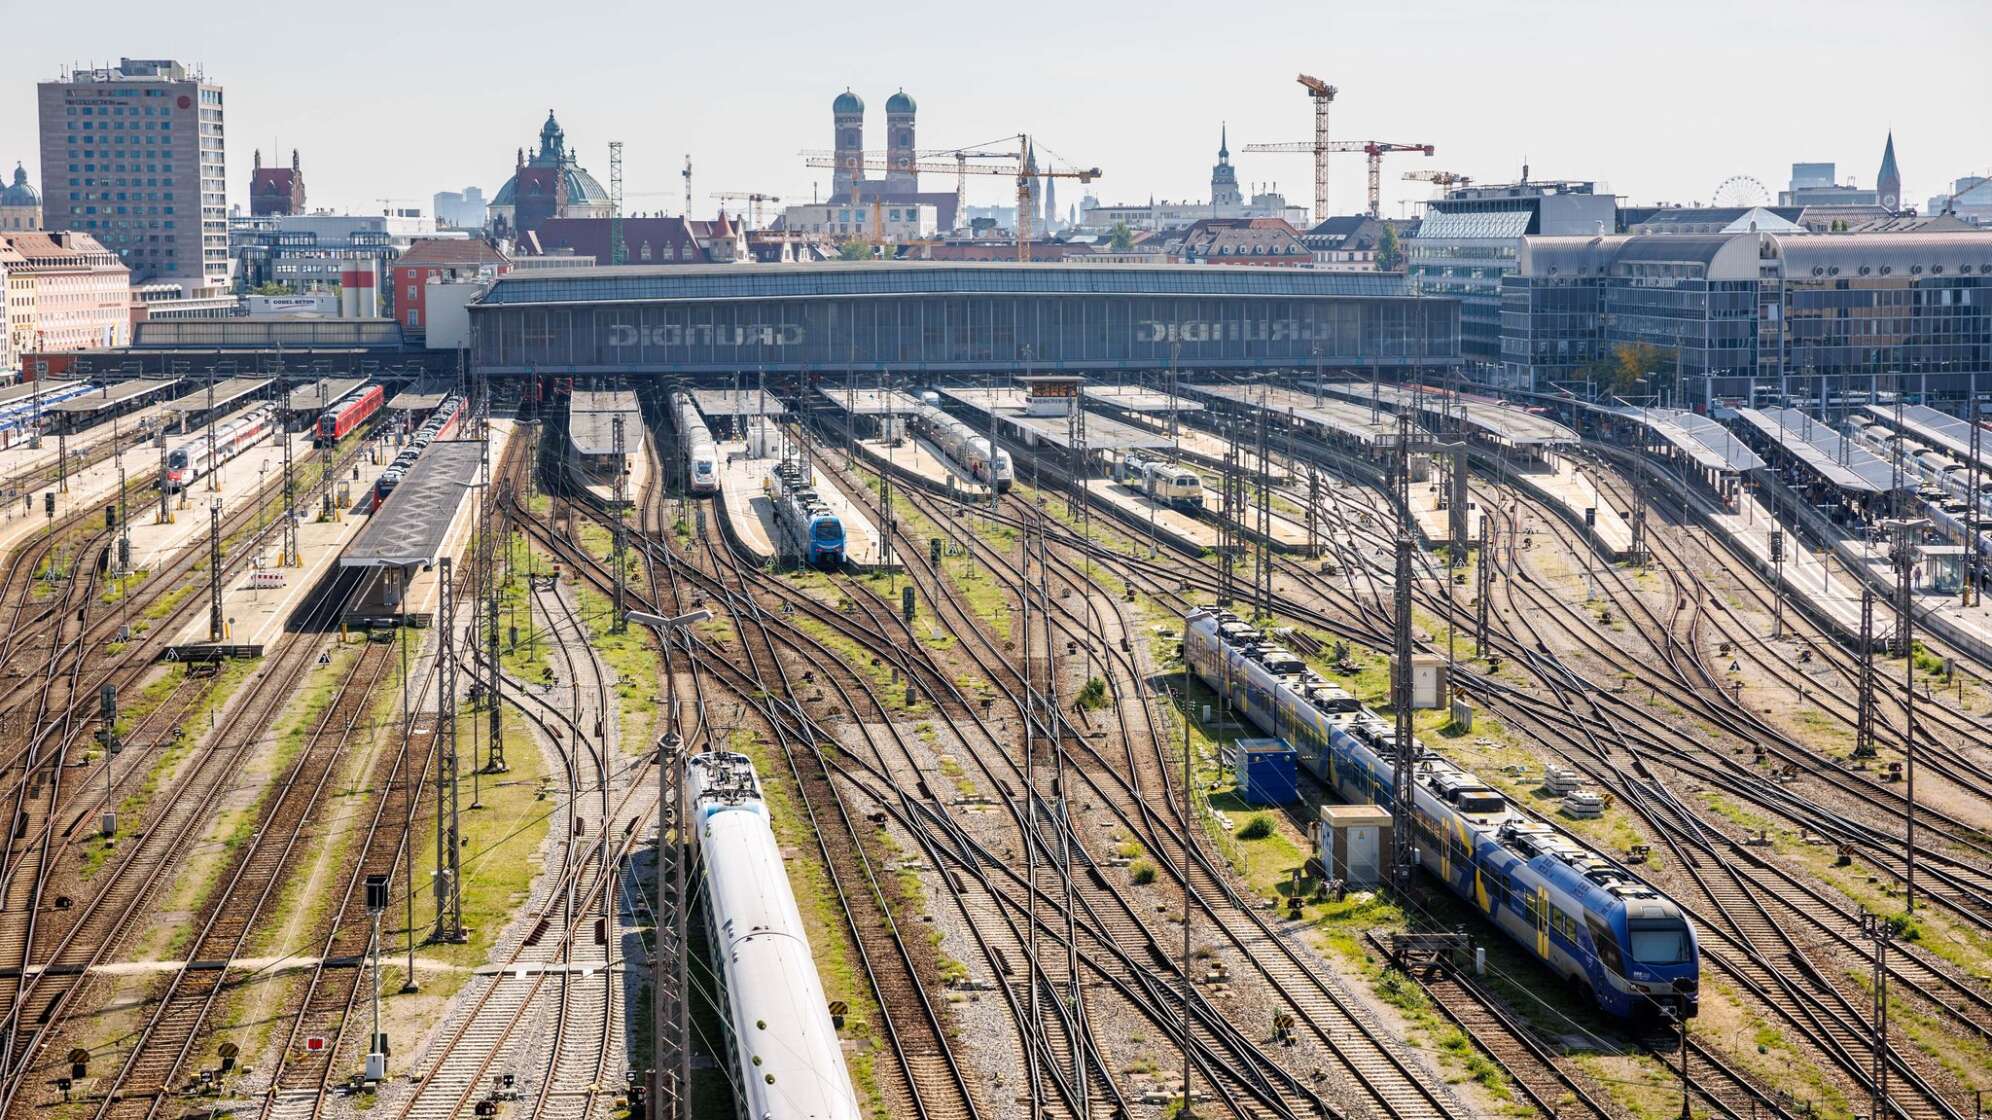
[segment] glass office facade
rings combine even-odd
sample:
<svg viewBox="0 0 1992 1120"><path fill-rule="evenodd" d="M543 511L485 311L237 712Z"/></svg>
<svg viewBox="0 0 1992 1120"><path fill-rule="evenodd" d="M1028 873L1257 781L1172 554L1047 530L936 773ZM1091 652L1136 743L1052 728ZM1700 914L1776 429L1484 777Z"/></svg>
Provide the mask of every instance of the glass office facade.
<svg viewBox="0 0 1992 1120"><path fill-rule="evenodd" d="M872 370L1005 371L1152 368L1259 368L1448 365L1458 358L1458 312L1453 300L1410 297L1398 278L1222 269L987 266L967 269L870 267L858 269L685 270L682 275L536 277L500 280L473 311L475 361L488 372L663 373Z"/></svg>

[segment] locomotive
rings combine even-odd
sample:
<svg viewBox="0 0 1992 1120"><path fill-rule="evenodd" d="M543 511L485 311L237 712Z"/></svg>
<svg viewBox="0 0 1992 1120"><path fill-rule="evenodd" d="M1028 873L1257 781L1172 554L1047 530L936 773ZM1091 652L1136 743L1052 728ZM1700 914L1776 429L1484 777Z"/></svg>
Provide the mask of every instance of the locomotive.
<svg viewBox="0 0 1992 1120"><path fill-rule="evenodd" d="M1115 480L1138 491L1152 500L1175 509L1193 513L1203 512L1204 506L1201 478L1194 471L1160 458L1144 454L1137 450L1129 450L1115 465Z"/></svg>
<svg viewBox="0 0 1992 1120"><path fill-rule="evenodd" d="M773 506L777 532L784 552L793 554L809 566L831 571L841 566L845 558L845 536L841 521L817 493L813 485L813 469L800 459L787 459L777 464L767 480L767 491Z"/></svg>
<svg viewBox="0 0 1992 1120"><path fill-rule="evenodd" d="M213 469L263 440L275 429L274 409L263 405L218 427L214 433L214 455L210 461L207 435L203 433L169 450L165 474L168 491L181 490Z"/></svg>
<svg viewBox="0 0 1992 1120"><path fill-rule="evenodd" d="M1553 828L1464 770L1415 744L1414 836L1420 865L1609 1016L1632 1022L1651 1022L1665 1013L1691 1018L1698 1010L1698 946L1695 931L1680 908L1619 863ZM1303 660L1229 611L1200 608L1187 613L1183 654L1187 666L1262 730L1293 745L1300 763L1347 801L1390 805L1394 788L1395 726L1305 665Z"/></svg>
<svg viewBox="0 0 1992 1120"><path fill-rule="evenodd" d="M688 490L695 495L715 494L718 488L716 445L707 426L689 395L681 391L671 394L671 406L684 455Z"/></svg>
<svg viewBox="0 0 1992 1120"><path fill-rule="evenodd" d="M859 1120L861 1113L826 999L751 760L743 754L711 751L690 756L685 767L693 821L707 881L709 936L714 968L723 977L728 1062L742 1116Z"/></svg>

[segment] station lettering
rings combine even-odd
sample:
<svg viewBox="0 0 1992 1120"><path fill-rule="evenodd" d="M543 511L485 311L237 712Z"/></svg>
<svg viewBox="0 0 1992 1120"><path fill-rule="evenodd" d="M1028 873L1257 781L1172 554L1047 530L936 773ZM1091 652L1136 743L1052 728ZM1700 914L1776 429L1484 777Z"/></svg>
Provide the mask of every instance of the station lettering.
<svg viewBox="0 0 1992 1120"><path fill-rule="evenodd" d="M1144 342L1188 342L1324 340L1335 337L1335 326L1290 318L1274 320L1197 320L1175 321L1145 320L1136 323L1136 340Z"/></svg>
<svg viewBox="0 0 1992 1120"><path fill-rule="evenodd" d="M698 324L690 325L668 324L653 325L611 324L607 331L607 345L612 348L640 346L670 347L703 345L736 347L747 346L798 345L805 337L804 328L798 324L727 325Z"/></svg>

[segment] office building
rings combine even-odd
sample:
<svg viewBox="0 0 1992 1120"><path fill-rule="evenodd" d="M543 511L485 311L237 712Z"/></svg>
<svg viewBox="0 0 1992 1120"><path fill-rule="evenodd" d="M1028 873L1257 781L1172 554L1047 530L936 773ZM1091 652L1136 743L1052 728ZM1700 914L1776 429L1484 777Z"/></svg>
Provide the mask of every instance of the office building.
<svg viewBox="0 0 1992 1120"><path fill-rule="evenodd" d="M784 207L780 228L784 231L840 242L870 239L876 217L879 239L893 243L934 237L938 229L938 211L930 204L881 201L869 204L804 204Z"/></svg>
<svg viewBox="0 0 1992 1120"><path fill-rule="evenodd" d="M271 283L281 283L298 293L336 286L342 273L356 260L375 260L383 269L417 238L435 234L434 224L416 211L413 216L397 213L374 215L299 214L238 218L231 224L230 235L239 286L247 292Z"/></svg>
<svg viewBox="0 0 1992 1120"><path fill-rule="evenodd" d="M88 234L73 231L51 232L0 233L0 270L6 273L8 347L17 363L31 352L102 349L127 345L131 337L132 293L130 270L112 253Z"/></svg>
<svg viewBox="0 0 1992 1120"><path fill-rule="evenodd" d="M38 86L44 227L83 232L124 260L134 279L178 282L192 295L228 290L230 277L224 149L223 88L172 60L122 59L116 67L79 68Z"/></svg>
<svg viewBox="0 0 1992 1120"><path fill-rule="evenodd" d="M1456 297L1460 302L1461 349L1472 377L1491 377L1497 372L1501 353L1502 281L1515 272L1522 239L1529 236L1607 234L1617 227L1616 197L1598 193L1589 181L1527 181L1516 184L1464 187L1431 201L1415 234L1404 241L1407 273L1414 289L1421 294Z"/></svg>
<svg viewBox="0 0 1992 1120"><path fill-rule="evenodd" d="M427 327L427 290L430 285L492 280L510 270L510 260L482 240L430 238L417 241L396 259L391 272L394 316L407 334L421 334Z"/></svg>
<svg viewBox="0 0 1992 1120"><path fill-rule="evenodd" d="M1769 234L1525 237L1515 273L1503 280L1502 381L1517 388L1543 390L1555 383L1585 382L1620 343L1648 343L1662 354L1652 388L1673 394L1684 406L1765 399L1765 395L1846 386L1946 395L1968 391L1972 378L1992 366L1992 231L1839 235Z"/></svg>
<svg viewBox="0 0 1992 1120"><path fill-rule="evenodd" d="M482 229L488 218L486 200L481 188L467 185L461 192L445 191L436 193L433 197L433 212L439 227L472 230Z"/></svg>

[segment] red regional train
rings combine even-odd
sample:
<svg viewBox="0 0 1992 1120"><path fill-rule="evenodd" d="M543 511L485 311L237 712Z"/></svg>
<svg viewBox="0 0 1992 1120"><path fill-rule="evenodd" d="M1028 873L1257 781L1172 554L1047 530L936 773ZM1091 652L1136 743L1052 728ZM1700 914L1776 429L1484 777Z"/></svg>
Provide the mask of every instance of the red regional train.
<svg viewBox="0 0 1992 1120"><path fill-rule="evenodd" d="M322 447L331 446L375 414L385 401L384 387L373 385L364 390L359 396L346 403L327 410L317 418L314 430L314 445Z"/></svg>

